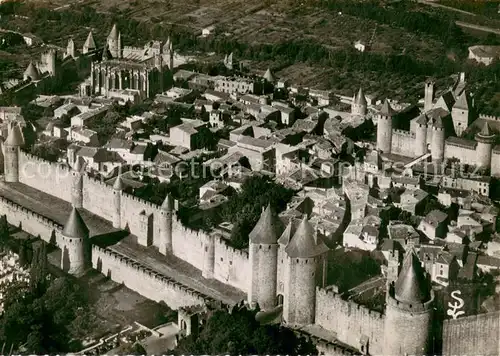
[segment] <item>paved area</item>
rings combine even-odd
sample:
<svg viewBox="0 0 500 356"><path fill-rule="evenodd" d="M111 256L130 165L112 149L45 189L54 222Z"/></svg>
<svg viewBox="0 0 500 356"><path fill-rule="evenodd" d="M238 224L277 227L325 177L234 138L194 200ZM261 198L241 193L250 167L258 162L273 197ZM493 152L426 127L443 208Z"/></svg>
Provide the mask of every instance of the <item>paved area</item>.
<svg viewBox="0 0 500 356"><path fill-rule="evenodd" d="M217 281L203 278L200 270L178 258L174 256L165 256L159 253L155 247L144 247L137 244L135 236L129 235L115 244L107 247L137 261L146 266L204 295L228 304L235 304L245 298L245 293L237 289ZM20 183L8 183L0 182L0 195L8 199L56 222L63 225L69 215L71 204ZM108 235L118 230L113 228L111 223L83 209L81 213L90 230L90 235L95 238L99 235Z"/></svg>

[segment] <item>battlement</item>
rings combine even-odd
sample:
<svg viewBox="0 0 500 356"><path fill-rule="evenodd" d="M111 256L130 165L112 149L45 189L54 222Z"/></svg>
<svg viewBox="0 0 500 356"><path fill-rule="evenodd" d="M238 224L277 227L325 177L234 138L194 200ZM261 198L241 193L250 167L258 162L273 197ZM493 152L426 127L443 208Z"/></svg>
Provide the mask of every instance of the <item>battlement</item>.
<svg viewBox="0 0 500 356"><path fill-rule="evenodd" d="M491 115L480 114L478 118L481 119L492 121L500 121L500 117L495 116Z"/></svg>
<svg viewBox="0 0 500 356"><path fill-rule="evenodd" d="M63 226L52 220L44 216L34 212L4 197L0 196L0 204L7 207L10 210L20 211L30 219L33 219L53 229L62 231Z"/></svg>
<svg viewBox="0 0 500 356"><path fill-rule="evenodd" d="M130 194L123 192L122 193L122 197L138 203L148 208L153 210L155 212L160 213L161 207L161 206L145 200ZM107 186L111 188L112 190L112 186Z"/></svg>
<svg viewBox="0 0 500 356"><path fill-rule="evenodd" d="M388 295L386 299L387 307L391 306L400 310L413 313L427 313L432 307L434 300L434 293L435 292L431 291L431 296L430 300L424 303L407 304L407 303L400 302L393 297L392 295Z"/></svg>
<svg viewBox="0 0 500 356"><path fill-rule="evenodd" d="M218 235L214 235L214 239L216 244L226 251L230 251L233 255L239 256L245 259L249 259L249 253L247 252L249 251L236 249L228 244L227 240L225 240L222 236Z"/></svg>
<svg viewBox="0 0 500 356"><path fill-rule="evenodd" d="M57 163L51 162L42 158L31 154L22 150L21 149L20 158L21 159L23 159L39 164L47 165L46 166L55 168L62 171L63 172L67 172L68 174L71 169L70 167L60 163Z"/></svg>
<svg viewBox="0 0 500 356"><path fill-rule="evenodd" d="M415 136L415 134L410 131L403 130L399 129L393 129L392 132L393 135L396 135L409 137L414 138Z"/></svg>
<svg viewBox="0 0 500 356"><path fill-rule="evenodd" d="M181 292L198 300L202 303L210 302L213 299L177 282L173 279L142 264L118 252L105 248L94 245L92 248L93 260L97 260L97 266L93 267L99 269L99 259L103 260L104 259L116 266L117 265L131 269L142 276L141 283L145 285L151 281L160 282L163 286L163 288L171 290L175 292Z"/></svg>
<svg viewBox="0 0 500 356"><path fill-rule="evenodd" d="M346 300L342 298L342 295L337 292L337 289L316 287L317 298L325 298L330 299L331 304L332 304L338 309L330 311L335 314L335 312L350 313L355 310L359 313L368 316L372 319L384 319L384 314L357 303L351 300Z"/></svg>

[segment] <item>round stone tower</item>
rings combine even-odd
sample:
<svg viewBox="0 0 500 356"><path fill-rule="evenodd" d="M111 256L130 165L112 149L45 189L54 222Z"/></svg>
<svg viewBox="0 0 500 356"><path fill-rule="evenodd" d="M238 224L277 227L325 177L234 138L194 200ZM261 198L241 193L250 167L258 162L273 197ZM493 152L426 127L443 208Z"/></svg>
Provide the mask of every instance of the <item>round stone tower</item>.
<svg viewBox="0 0 500 356"><path fill-rule="evenodd" d="M62 246L63 251L61 263L61 268L70 274L78 276L84 274L87 269L91 267L91 246L89 238L89 230L77 209L73 207L69 217L64 227L62 234L63 241Z"/></svg>
<svg viewBox="0 0 500 356"><path fill-rule="evenodd" d="M432 130L431 149L432 161L441 161L444 159L445 137L444 125L440 117L437 117L433 123Z"/></svg>
<svg viewBox="0 0 500 356"><path fill-rule="evenodd" d="M248 291L248 300L249 304L258 303L261 310L267 310L276 306L277 290L277 263L278 245L277 241L283 231L283 227L280 220L273 212L269 204L262 212L260 217L256 225L249 235L250 245L249 243L250 279L250 283Z"/></svg>
<svg viewBox="0 0 500 356"><path fill-rule="evenodd" d="M285 323L291 326L297 327L314 323L315 317L316 287L321 283L325 264L325 256L329 249L307 219L307 216L304 217L285 249L287 263L284 274L285 284L284 293L283 316Z"/></svg>
<svg viewBox="0 0 500 356"><path fill-rule="evenodd" d="M121 228L121 200L122 192L124 188L124 185L120 174L118 176L115 181L113 187L113 227L119 229Z"/></svg>
<svg viewBox="0 0 500 356"><path fill-rule="evenodd" d="M427 142L427 125L428 119L426 115L422 114L417 118L416 122L417 126L416 125L415 140L415 157L419 157L427 153L428 153Z"/></svg>
<svg viewBox="0 0 500 356"><path fill-rule="evenodd" d="M71 188L72 205L78 209L83 208L83 177L86 161L80 156L78 156L73 167L71 174L72 175Z"/></svg>
<svg viewBox="0 0 500 356"><path fill-rule="evenodd" d="M24 144L24 140L23 135L21 129L18 124L15 124L10 127L10 131L6 140L3 145L4 149L4 168L5 182L19 182L19 157L20 149Z"/></svg>
<svg viewBox="0 0 500 356"><path fill-rule="evenodd" d="M362 88L360 88L358 94L353 97L353 102L351 107L351 111L352 115L356 115L365 116L367 112L367 103L366 98L363 92Z"/></svg>
<svg viewBox="0 0 500 356"><path fill-rule="evenodd" d="M173 199L170 193L168 193L161 207L160 212L160 252L165 255L172 253L172 229L173 223L174 203Z"/></svg>
<svg viewBox="0 0 500 356"><path fill-rule="evenodd" d="M378 150L384 153L391 153L392 145L392 134L393 118L395 113L387 99L386 98L377 116L377 150Z"/></svg>
<svg viewBox="0 0 500 356"><path fill-rule="evenodd" d="M384 355L426 355L432 351L431 343L432 317L434 296L419 260L414 251L411 249L404 259L402 268L397 280L389 286L386 301L386 311L384 331Z"/></svg>
<svg viewBox="0 0 500 356"><path fill-rule="evenodd" d="M476 157L477 155L477 165L483 168L487 168L491 166L492 149L495 142L495 134L491 130L487 121L486 120L481 131L475 135L475 139L477 142Z"/></svg>

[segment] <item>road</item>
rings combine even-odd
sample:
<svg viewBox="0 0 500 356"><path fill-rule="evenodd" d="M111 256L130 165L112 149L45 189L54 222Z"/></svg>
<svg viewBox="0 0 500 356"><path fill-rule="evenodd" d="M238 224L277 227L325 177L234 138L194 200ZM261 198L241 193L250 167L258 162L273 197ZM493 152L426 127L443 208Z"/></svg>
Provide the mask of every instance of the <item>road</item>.
<svg viewBox="0 0 500 356"><path fill-rule="evenodd" d="M477 25L472 24L459 21L455 21L456 25L462 27L477 30L485 32L488 32L500 35L500 29L483 26Z"/></svg>
<svg viewBox="0 0 500 356"><path fill-rule="evenodd" d="M472 16L476 16L476 14L462 10L452 7L429 1L423 0L417 0L417 2L422 4L429 5L435 7L443 8L448 10L457 12L468 15Z"/></svg>

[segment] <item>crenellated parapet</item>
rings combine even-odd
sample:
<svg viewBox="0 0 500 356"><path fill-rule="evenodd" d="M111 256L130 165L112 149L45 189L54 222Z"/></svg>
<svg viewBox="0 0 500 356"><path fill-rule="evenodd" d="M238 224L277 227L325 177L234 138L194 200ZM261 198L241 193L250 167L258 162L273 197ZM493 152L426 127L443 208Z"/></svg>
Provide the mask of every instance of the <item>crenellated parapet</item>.
<svg viewBox="0 0 500 356"><path fill-rule="evenodd" d="M151 268L118 252L112 250L108 248L104 248L94 245L92 248L92 260L93 268L104 274L108 274L112 280L119 283L123 283L129 288L140 293L150 299L158 301L164 300L169 306L175 309L182 307L204 304L213 302L213 299L208 296L198 292Z"/></svg>
<svg viewBox="0 0 500 356"><path fill-rule="evenodd" d="M396 135L408 137L415 138L415 133L413 133L413 132L400 129L393 129L392 132L393 135Z"/></svg>

